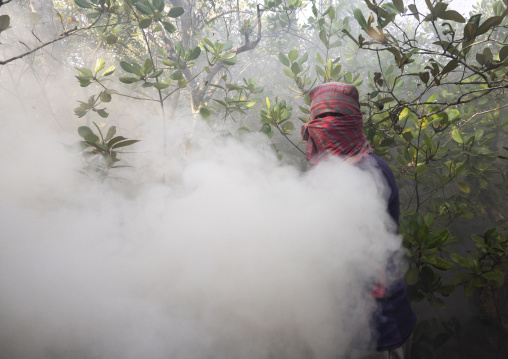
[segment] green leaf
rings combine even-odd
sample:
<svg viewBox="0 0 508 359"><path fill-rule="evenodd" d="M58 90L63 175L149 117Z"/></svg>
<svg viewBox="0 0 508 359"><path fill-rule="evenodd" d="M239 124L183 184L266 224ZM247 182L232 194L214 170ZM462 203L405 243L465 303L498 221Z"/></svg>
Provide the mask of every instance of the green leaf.
<svg viewBox="0 0 508 359"><path fill-rule="evenodd" d="M421 278L422 284L426 287L431 287L435 279L435 274L433 270L429 267L427 266L423 266L423 267L421 270Z"/></svg>
<svg viewBox="0 0 508 359"><path fill-rule="evenodd" d="M178 86L179 88L183 88L187 86L187 82L185 78L183 77L178 80Z"/></svg>
<svg viewBox="0 0 508 359"><path fill-rule="evenodd" d="M137 72L137 68L132 64L128 63L124 61L120 61L120 65L126 72L135 74Z"/></svg>
<svg viewBox="0 0 508 359"><path fill-rule="evenodd" d="M82 137L84 138L86 142L93 144L97 143L99 141L99 137L93 133L89 133Z"/></svg>
<svg viewBox="0 0 508 359"><path fill-rule="evenodd" d="M431 103L435 101L437 99L438 95L439 94L435 93L431 96L430 96L428 100L426 101L430 103Z"/></svg>
<svg viewBox="0 0 508 359"><path fill-rule="evenodd" d="M294 49L289 52L288 57L290 62L294 62L298 57L298 51L295 49Z"/></svg>
<svg viewBox="0 0 508 359"><path fill-rule="evenodd" d="M95 19L99 17L100 17L101 13L99 12L92 12L87 14L86 13L86 17L90 19Z"/></svg>
<svg viewBox="0 0 508 359"><path fill-rule="evenodd" d="M184 12L184 9L181 7L172 7L168 13L168 16L174 18L181 16Z"/></svg>
<svg viewBox="0 0 508 359"><path fill-rule="evenodd" d="M78 133L82 138L86 138L84 137L89 134L93 134L93 131L87 126L80 126L78 129Z"/></svg>
<svg viewBox="0 0 508 359"><path fill-rule="evenodd" d="M164 89L170 86L168 85L170 84L164 83L160 82L162 83L155 83L151 84L154 85L152 86L160 90Z"/></svg>
<svg viewBox="0 0 508 359"><path fill-rule="evenodd" d="M305 108L301 106L299 106L300 110L304 113L306 114L310 114L311 113L309 109L307 108Z"/></svg>
<svg viewBox="0 0 508 359"><path fill-rule="evenodd" d="M224 43L225 44L218 43L219 49L219 51L228 51L232 48L233 44L232 40L229 40Z"/></svg>
<svg viewBox="0 0 508 359"><path fill-rule="evenodd" d="M84 0L74 0L75 4L80 7L83 8L92 8L92 5L86 1Z"/></svg>
<svg viewBox="0 0 508 359"><path fill-rule="evenodd" d="M108 130L106 137L104 140L107 142L108 141L116 134L116 126L111 126Z"/></svg>
<svg viewBox="0 0 508 359"><path fill-rule="evenodd" d="M295 75L291 70L284 68L283 71L284 74L288 77L292 79L296 78L295 77Z"/></svg>
<svg viewBox="0 0 508 359"><path fill-rule="evenodd" d="M155 8L160 12L162 12L164 9L164 0L152 0L152 3L154 7Z"/></svg>
<svg viewBox="0 0 508 359"><path fill-rule="evenodd" d="M467 184L463 182L457 182L459 181L455 182L455 183L459 189L465 193L470 193L470 188Z"/></svg>
<svg viewBox="0 0 508 359"><path fill-rule="evenodd" d="M508 46L503 46L499 52L499 55L500 61L504 61L508 56Z"/></svg>
<svg viewBox="0 0 508 359"><path fill-rule="evenodd" d="M355 9L354 12L354 17L362 28L362 29L366 30L368 27L367 23L361 10L359 9Z"/></svg>
<svg viewBox="0 0 508 359"><path fill-rule="evenodd" d="M338 77L340 74L342 67L339 63L338 65L333 66L333 67L330 73L331 77L334 78Z"/></svg>
<svg viewBox="0 0 508 359"><path fill-rule="evenodd" d="M417 267L413 267L415 268L412 268L408 271L407 272L405 276L405 281L407 285L414 285L418 283L419 281L419 271Z"/></svg>
<svg viewBox="0 0 508 359"><path fill-rule="evenodd" d="M221 62L226 65L235 65L237 60L236 56L231 59L221 59Z"/></svg>
<svg viewBox="0 0 508 359"><path fill-rule="evenodd" d="M80 82L80 86L82 87L86 87L90 85L92 80L86 77L79 76L75 76L78 80Z"/></svg>
<svg viewBox="0 0 508 359"><path fill-rule="evenodd" d="M74 111L75 115L79 118L81 118L87 114L88 110L81 107L78 107L74 109Z"/></svg>
<svg viewBox="0 0 508 359"><path fill-rule="evenodd" d="M205 107L201 107L199 111L200 115L204 118L207 119L211 116L211 112L206 108Z"/></svg>
<svg viewBox="0 0 508 359"><path fill-rule="evenodd" d="M317 9L314 2L313 1L312 8L312 12L315 17L319 16L318 15Z"/></svg>
<svg viewBox="0 0 508 359"><path fill-rule="evenodd" d="M189 57L185 60L189 61L196 60L194 59L198 58L201 53L201 49L199 46L195 46L190 53Z"/></svg>
<svg viewBox="0 0 508 359"><path fill-rule="evenodd" d="M441 72L442 76L443 75L454 70L454 69L458 67L458 61L454 59L453 59L445 66Z"/></svg>
<svg viewBox="0 0 508 359"><path fill-rule="evenodd" d="M97 110L97 112L99 115L100 116L103 118L106 118L110 115L103 109L99 109L101 110Z"/></svg>
<svg viewBox="0 0 508 359"><path fill-rule="evenodd" d="M333 7L331 6L330 6L327 12L330 19L331 20L333 21L335 18L335 11Z"/></svg>
<svg viewBox="0 0 508 359"><path fill-rule="evenodd" d="M322 65L324 65L324 61L320 54L317 51L315 54L315 59Z"/></svg>
<svg viewBox="0 0 508 359"><path fill-rule="evenodd" d="M282 128L283 132L287 133L292 131L293 129L294 131L294 124L292 122L288 121L282 124Z"/></svg>
<svg viewBox="0 0 508 359"><path fill-rule="evenodd" d="M324 78L325 76L325 72L323 68L321 66L317 65L316 64L315 68L317 75L318 75Z"/></svg>
<svg viewBox="0 0 508 359"><path fill-rule="evenodd" d="M153 14L153 12L151 8L147 5L141 2L136 2L135 5L138 10L139 11L143 14L148 15Z"/></svg>
<svg viewBox="0 0 508 359"><path fill-rule="evenodd" d="M265 123L266 124L263 124L259 132L261 132L267 135L268 135L272 132L271 127L269 124Z"/></svg>
<svg viewBox="0 0 508 359"><path fill-rule="evenodd" d="M393 4L397 10L401 13L405 12L404 11L404 5L403 0L393 0Z"/></svg>
<svg viewBox="0 0 508 359"><path fill-rule="evenodd" d="M293 62L291 66L291 70L295 75L301 72L302 70L301 66L296 62Z"/></svg>
<svg viewBox="0 0 508 359"><path fill-rule="evenodd" d="M437 269L442 270L448 270L452 268L453 268L453 264L446 260L441 257L436 256L433 256L429 257L425 257L425 259L422 259L422 262L427 263L433 266Z"/></svg>
<svg viewBox="0 0 508 359"><path fill-rule="evenodd" d="M494 14L499 16L500 15L501 15L504 9L503 4L501 1L496 1L493 6Z"/></svg>
<svg viewBox="0 0 508 359"><path fill-rule="evenodd" d="M160 69L152 73L147 77L149 78L156 78L160 76L163 72L164 70L162 69Z"/></svg>
<svg viewBox="0 0 508 359"><path fill-rule="evenodd" d="M153 69L153 63L151 59L147 58L144 63L143 67L141 68L140 72L144 74L150 73Z"/></svg>
<svg viewBox="0 0 508 359"><path fill-rule="evenodd" d="M118 136L113 138L108 142L107 141L107 145L110 149L115 143L126 140L128 139L122 136Z"/></svg>
<svg viewBox="0 0 508 359"><path fill-rule="evenodd" d="M114 73L116 69L116 68L114 65L110 67L104 71L101 75L102 76L108 76Z"/></svg>
<svg viewBox="0 0 508 359"><path fill-rule="evenodd" d="M171 74L170 78L174 80L178 80L182 78L182 71L178 70L176 71L172 74Z"/></svg>
<svg viewBox="0 0 508 359"><path fill-rule="evenodd" d="M427 169L427 164L418 164L418 165L415 170L415 173L419 175L422 175L426 173L428 168Z"/></svg>
<svg viewBox="0 0 508 359"><path fill-rule="evenodd" d="M141 19L139 22L139 27L142 29L148 28L152 23L152 19L148 18L146 19Z"/></svg>
<svg viewBox="0 0 508 359"><path fill-rule="evenodd" d="M5 30L9 27L10 23L10 17L7 15L1 15L0 18L0 32L4 31Z"/></svg>
<svg viewBox="0 0 508 359"><path fill-rule="evenodd" d="M102 93L101 91L100 98L101 102L106 103L111 102L112 98L111 93L110 95L107 91L103 91Z"/></svg>
<svg viewBox="0 0 508 359"><path fill-rule="evenodd" d="M432 150L434 146L432 145L434 144L433 141L430 136L426 133L424 133L424 141L429 150Z"/></svg>
<svg viewBox="0 0 508 359"><path fill-rule="evenodd" d="M172 33L176 31L176 28L172 23L165 21L162 22L164 28L167 32Z"/></svg>
<svg viewBox="0 0 508 359"><path fill-rule="evenodd" d="M500 271L496 270L498 271L492 271L482 274L483 277L488 280L498 281L502 281L504 277L504 274Z"/></svg>
<svg viewBox="0 0 508 359"><path fill-rule="evenodd" d="M427 84L430 78L430 76L428 72L421 72L418 74L422 82L425 82L423 83Z"/></svg>
<svg viewBox="0 0 508 359"><path fill-rule="evenodd" d="M469 273L460 273L458 274L452 278L451 283L451 284L456 286L462 283L471 277Z"/></svg>
<svg viewBox="0 0 508 359"><path fill-rule="evenodd" d="M328 37L327 39L327 34L325 30L321 30L319 34L319 37L321 41L322 41L325 46L328 46L329 44Z"/></svg>
<svg viewBox="0 0 508 359"><path fill-rule="evenodd" d="M409 115L410 111L408 107L406 107L400 112L399 117L399 121L402 121ZM380 101L382 100L377 101L381 103L384 103Z"/></svg>
<svg viewBox="0 0 508 359"><path fill-rule="evenodd" d="M466 21L464 17L459 13L457 11L451 10L447 10L440 14L439 13L439 18L443 19L444 20L449 20L454 21L460 23L465 23Z"/></svg>
<svg viewBox="0 0 508 359"><path fill-rule="evenodd" d="M414 4L409 4L408 7L411 12L412 12L414 17L419 21L419 16L417 8Z"/></svg>
<svg viewBox="0 0 508 359"><path fill-rule="evenodd" d="M131 84L139 81L139 78L129 77L120 77L119 80L123 83L127 84Z"/></svg>
<svg viewBox="0 0 508 359"><path fill-rule="evenodd" d="M290 65L290 63L287 57L281 52L279 52L279 60L284 66L289 67Z"/></svg>
<svg viewBox="0 0 508 359"><path fill-rule="evenodd" d="M100 71L105 67L105 61L102 59L98 59L95 66L94 71L96 74Z"/></svg>
<svg viewBox="0 0 508 359"><path fill-rule="evenodd" d="M116 36L112 34L111 34L106 37L106 42L108 45L112 45L117 43L118 41L118 40L117 36Z"/></svg>
<svg viewBox="0 0 508 359"><path fill-rule="evenodd" d="M489 18L479 26L477 30L475 35L478 36L483 34L487 32L493 27L497 26L498 25L502 22L503 18L502 16L494 16Z"/></svg>
<svg viewBox="0 0 508 359"><path fill-rule="evenodd" d="M443 299L435 297L431 297L429 300L429 302L433 308L438 309L443 309L445 308L445 304L443 300Z"/></svg>
<svg viewBox="0 0 508 359"><path fill-rule="evenodd" d="M302 54L302 57L297 61L300 66L308 60L308 52L305 52L303 56Z"/></svg>
<svg viewBox="0 0 508 359"><path fill-rule="evenodd" d="M236 53L232 52L231 53L227 53L219 57L223 60L228 60L233 59L236 55Z"/></svg>
<svg viewBox="0 0 508 359"><path fill-rule="evenodd" d="M76 68L80 76L91 79L94 77L93 74L91 70L87 68Z"/></svg>
<svg viewBox="0 0 508 359"><path fill-rule="evenodd" d="M462 134L460 130L458 129L454 129L452 132L452 137L456 142L461 144L464 143L464 139Z"/></svg>
<svg viewBox="0 0 508 359"><path fill-rule="evenodd" d="M446 297L453 293L455 290L456 286L452 284L448 285L444 285L440 287L437 291L442 295Z"/></svg>
<svg viewBox="0 0 508 359"><path fill-rule="evenodd" d="M117 148L129 146L137 142L139 142L139 140L127 140L125 141L117 142L110 148Z"/></svg>

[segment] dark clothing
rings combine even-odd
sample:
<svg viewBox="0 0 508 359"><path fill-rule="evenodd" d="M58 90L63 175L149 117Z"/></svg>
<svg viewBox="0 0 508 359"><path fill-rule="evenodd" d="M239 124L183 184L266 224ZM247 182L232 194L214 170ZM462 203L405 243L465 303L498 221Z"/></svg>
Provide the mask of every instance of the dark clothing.
<svg viewBox="0 0 508 359"><path fill-rule="evenodd" d="M416 322L416 317L410 306L410 302L405 289L405 284L398 269L392 264L387 270L389 276L396 276L402 278L387 289L383 298L377 299L378 306L374 318L376 329L377 344L376 349L379 351L393 349L402 345L411 334ZM386 181L390 194L388 201L388 212L393 219L398 225L400 212L399 205L399 197L398 188L392 171L386 162L374 154L369 154L368 158L366 158L358 163L359 167L370 165L377 167L381 172Z"/></svg>
<svg viewBox="0 0 508 359"><path fill-rule="evenodd" d="M384 178L390 194L388 198L387 209L390 215L398 227L400 213L398 188L392 171L387 163L372 153L372 149L363 133L363 124L358 91L353 85L335 82L330 82L315 87L309 94L311 105L309 121L301 127L302 138L307 142L306 157L312 167L327 157L336 156L360 167L368 167L372 166L380 170ZM386 269L387 277L391 279L389 288L385 288L385 283L381 280L373 286L372 295L377 300L377 308L372 315L375 326L377 343L376 350L383 351L398 348L410 337L416 322L416 317L410 306L410 303L401 273L392 260ZM401 278L394 282L393 278Z"/></svg>

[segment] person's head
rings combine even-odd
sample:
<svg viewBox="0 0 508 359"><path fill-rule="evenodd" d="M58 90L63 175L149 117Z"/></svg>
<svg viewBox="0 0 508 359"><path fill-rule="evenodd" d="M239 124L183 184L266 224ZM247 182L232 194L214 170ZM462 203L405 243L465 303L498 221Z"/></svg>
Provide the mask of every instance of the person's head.
<svg viewBox="0 0 508 359"><path fill-rule="evenodd" d="M358 89L353 85L337 82L331 82L319 85L312 89L309 94L309 98L311 102L311 112L309 120L312 120L317 117L332 113L339 116L353 116L359 120L359 125L362 126L362 115L360 109Z"/></svg>
<svg viewBox="0 0 508 359"><path fill-rule="evenodd" d="M355 162L372 151L363 133L363 124L358 91L353 85L336 82L330 82L318 86L310 91L309 96L311 103L309 122L302 127L302 137L307 143L306 158L312 165L316 164L323 158L327 156L339 156L350 161Z"/></svg>

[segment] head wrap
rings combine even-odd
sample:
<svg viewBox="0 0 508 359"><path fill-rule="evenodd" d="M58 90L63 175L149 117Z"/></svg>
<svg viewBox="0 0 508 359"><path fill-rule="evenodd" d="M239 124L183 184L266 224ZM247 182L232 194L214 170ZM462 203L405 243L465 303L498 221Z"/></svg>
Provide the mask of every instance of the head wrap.
<svg viewBox="0 0 508 359"><path fill-rule="evenodd" d="M310 93L311 108L310 121L302 126L301 132L303 140L307 141L306 156L311 165L315 165L324 158L330 156L339 156L348 161L355 163L372 151L372 149L363 133L363 124L359 101L359 95L355 86L337 82L330 82L315 87Z"/></svg>

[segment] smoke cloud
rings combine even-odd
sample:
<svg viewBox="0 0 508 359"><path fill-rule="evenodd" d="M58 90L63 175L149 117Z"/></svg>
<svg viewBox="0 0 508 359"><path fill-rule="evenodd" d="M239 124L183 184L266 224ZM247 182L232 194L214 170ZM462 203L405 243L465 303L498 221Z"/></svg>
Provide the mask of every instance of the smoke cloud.
<svg viewBox="0 0 508 359"><path fill-rule="evenodd" d="M381 176L334 160L305 173L293 166L280 164L263 135L245 135L242 141L217 136L204 129L192 127L192 120L168 121L167 152L163 152L161 118L138 114L147 121L136 129L136 153L120 155L134 167L116 171L123 181L96 182L81 174L81 157L62 146L79 140L72 125L72 131L59 129L36 105L47 100L31 90L33 78L27 76L12 93L0 95L1 120L0 151L0 358L17 359L75 358L79 359L178 358L343 358L351 347L367 346L370 340L369 314L374 304L369 291L389 257L401 247L386 210L386 195ZM64 80L52 82L56 92L46 91L54 107L72 117L67 104L60 106L52 94L71 93L77 86L73 81L70 88ZM1 67L0 82L13 71ZM136 104L130 103L129 113L136 114ZM126 123L112 114L108 120ZM26 101L34 106L17 106Z"/></svg>
<svg viewBox="0 0 508 359"><path fill-rule="evenodd" d="M391 252L398 249L398 238L390 234L382 190L375 175L339 162L328 163L305 174L290 166L282 166L258 137L247 144L197 135L192 151L179 166L172 164L173 182L149 181L145 171L139 181L95 183L78 173L79 157L64 151L57 137L40 128L15 140L8 126L0 145L2 169L0 211L2 234L0 257L0 357L7 358L168 358L294 358L305 357L328 358L343 354L357 337L368 339L368 312L372 304L369 293L371 283ZM153 178L160 178L160 173L152 173ZM144 154L142 142L138 148Z"/></svg>

